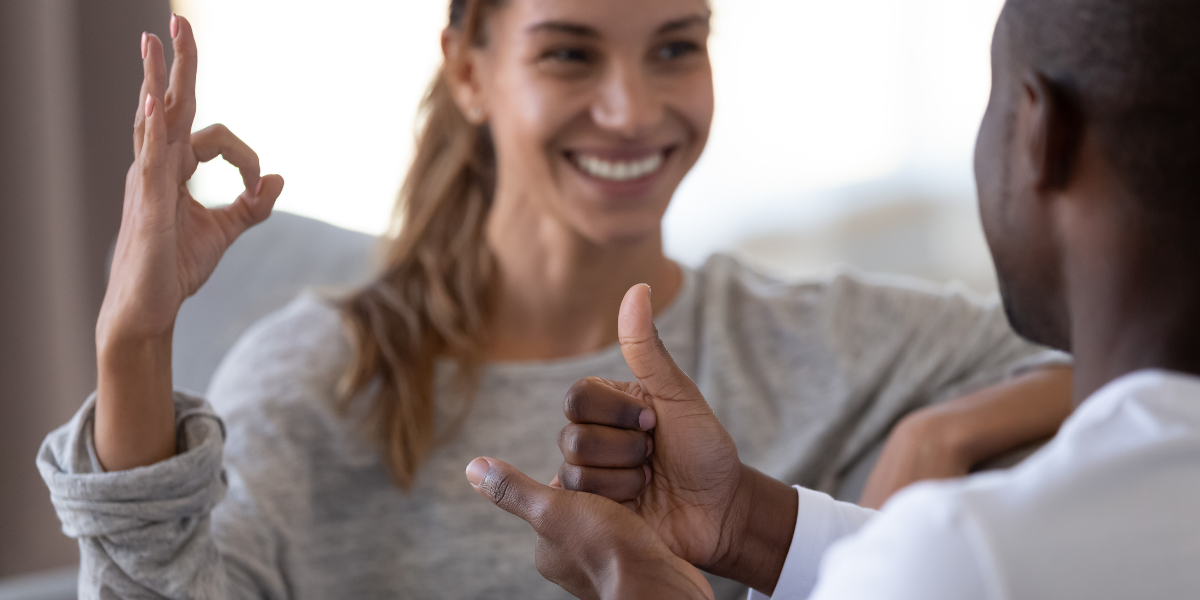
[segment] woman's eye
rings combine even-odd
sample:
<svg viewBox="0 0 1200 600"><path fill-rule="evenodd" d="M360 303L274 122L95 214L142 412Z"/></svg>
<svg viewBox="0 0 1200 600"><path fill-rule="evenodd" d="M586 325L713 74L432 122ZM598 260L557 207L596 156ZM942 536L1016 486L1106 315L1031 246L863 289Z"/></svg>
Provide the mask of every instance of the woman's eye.
<svg viewBox="0 0 1200 600"><path fill-rule="evenodd" d="M698 50L698 46L692 42L687 42L681 41L669 43L661 47L658 52L658 58L664 60L673 60L685 56Z"/></svg>
<svg viewBox="0 0 1200 600"><path fill-rule="evenodd" d="M576 63L587 62L588 58L588 54L585 50L572 48L562 48L549 51L542 55L542 60L547 60L565 63Z"/></svg>

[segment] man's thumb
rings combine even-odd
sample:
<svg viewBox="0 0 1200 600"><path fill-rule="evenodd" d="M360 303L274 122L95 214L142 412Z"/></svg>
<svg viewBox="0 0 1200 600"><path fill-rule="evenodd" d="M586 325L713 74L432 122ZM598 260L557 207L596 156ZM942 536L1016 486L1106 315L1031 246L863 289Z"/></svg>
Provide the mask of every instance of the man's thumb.
<svg viewBox="0 0 1200 600"><path fill-rule="evenodd" d="M511 465L495 459L482 457L474 460L466 467L466 477L476 491L502 509L524 519L539 531L541 516L549 503L551 495L559 491L538 483Z"/></svg>
<svg viewBox="0 0 1200 600"><path fill-rule="evenodd" d="M698 389L686 374L677 366L659 337L652 319L651 291L649 285L639 284L631 288L624 297L618 317L618 335L625 361L646 392L660 400L689 400L702 399Z"/></svg>

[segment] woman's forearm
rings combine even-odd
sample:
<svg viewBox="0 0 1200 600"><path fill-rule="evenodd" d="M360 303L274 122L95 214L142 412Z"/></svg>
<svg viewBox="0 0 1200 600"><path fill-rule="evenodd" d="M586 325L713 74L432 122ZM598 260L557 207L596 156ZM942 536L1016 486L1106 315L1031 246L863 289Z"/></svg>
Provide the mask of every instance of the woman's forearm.
<svg viewBox="0 0 1200 600"><path fill-rule="evenodd" d="M971 466L1034 442L1052 437L1073 409L1072 394L1072 368L1056 366L1031 371L1009 381L980 391L957 400L929 408L929 412L945 430L941 433L946 437L946 447L957 453Z"/></svg>
<svg viewBox="0 0 1200 600"><path fill-rule="evenodd" d="M867 482L859 503L868 508L880 508L893 493L917 481L958 477L968 474L974 466L1053 435L1072 410L1072 370L1067 367L1046 367L958 399L924 408L909 415L899 422L889 436L883 451Z"/></svg>
<svg viewBox="0 0 1200 600"><path fill-rule="evenodd" d="M174 456L176 452L174 405L172 399L171 336L113 340L104 335L98 335L98 385L94 428L94 442L98 460L107 471L120 471L153 464Z"/></svg>

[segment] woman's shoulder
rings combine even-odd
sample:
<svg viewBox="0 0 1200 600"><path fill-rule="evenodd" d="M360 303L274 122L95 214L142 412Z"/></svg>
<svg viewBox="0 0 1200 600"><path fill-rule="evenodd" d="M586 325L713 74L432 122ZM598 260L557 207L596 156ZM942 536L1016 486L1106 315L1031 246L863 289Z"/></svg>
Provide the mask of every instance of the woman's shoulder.
<svg viewBox="0 0 1200 600"><path fill-rule="evenodd" d="M258 408L299 401L329 403L335 396L338 382L350 359L351 349L336 302L311 292L305 292L275 312L263 318L245 332L221 362L209 387L209 399L219 413L226 415L232 411L252 405Z"/></svg>
<svg viewBox="0 0 1200 600"><path fill-rule="evenodd" d="M848 312L872 312L912 309L915 305L950 302L963 302L983 307L992 307L996 299L977 294L958 284L940 284L906 276L863 272L847 267L838 267L820 275L789 276L771 272L729 254L714 254L696 272L698 293L703 303L722 311L744 311L788 314L808 310Z"/></svg>

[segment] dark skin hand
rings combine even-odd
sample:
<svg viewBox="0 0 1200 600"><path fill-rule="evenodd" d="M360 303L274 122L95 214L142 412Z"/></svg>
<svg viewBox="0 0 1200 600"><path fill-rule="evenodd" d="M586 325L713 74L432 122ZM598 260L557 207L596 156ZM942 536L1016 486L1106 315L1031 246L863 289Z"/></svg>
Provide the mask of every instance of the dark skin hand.
<svg viewBox="0 0 1200 600"><path fill-rule="evenodd" d="M548 487L533 480L508 464L489 458L478 458L467 467L467 478L481 495L503 509L529 522L537 534L536 562L539 573L575 596L587 600L646 599L713 600L713 591L700 571L675 555L641 517L612 501L596 495Z"/></svg>
<svg viewBox="0 0 1200 600"><path fill-rule="evenodd" d="M573 487L621 500L629 510L596 495L540 486L510 467L497 471L498 460L485 459L492 467L484 481L499 477L495 483L475 486L485 497L530 522L539 533L538 560L541 574L581 597L609 597L600 592L603 581L578 575L593 572L596 559L583 555L603 547L614 553L607 558L615 564L639 564L658 557L659 549L714 574L733 579L769 595L774 589L792 540L798 501L795 490L741 463L735 445L695 385L674 363L653 327L649 287L638 284L626 294L617 323L623 354L638 382L631 384L589 379L574 387L567 403L577 421L564 432L562 440L568 451L580 455L600 454L602 467L563 467L559 479ZM508 498L511 489L540 494L536 511ZM648 571L638 585L660 585L659 574ZM551 548L564 553L559 561L543 557ZM606 518L583 518L603 506ZM652 473L647 484L646 453ZM641 577L642 571L628 571L624 575ZM654 428L653 448L647 430Z"/></svg>

